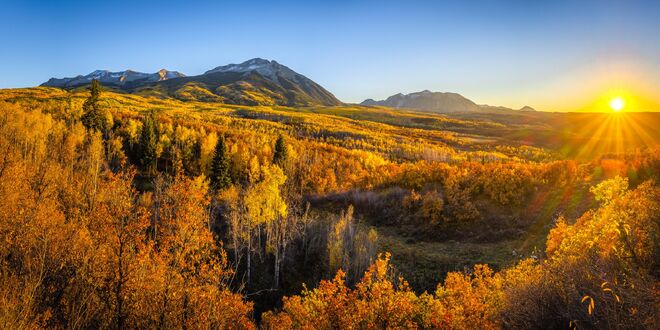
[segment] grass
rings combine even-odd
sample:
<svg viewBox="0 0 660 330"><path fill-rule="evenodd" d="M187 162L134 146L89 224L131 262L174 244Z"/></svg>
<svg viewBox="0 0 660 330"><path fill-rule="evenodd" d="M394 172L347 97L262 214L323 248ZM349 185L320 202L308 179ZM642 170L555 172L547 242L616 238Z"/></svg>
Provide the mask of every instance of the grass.
<svg viewBox="0 0 660 330"><path fill-rule="evenodd" d="M431 292L435 290L435 285L443 281L447 273L453 271L460 271L471 269L474 264L487 264L496 269L500 269L513 263L522 256L518 253L513 251L520 245L520 240L502 241L494 243L477 243L450 241L440 242L419 242L399 235L396 228L386 227L378 227L379 243L379 251L392 253L391 261L395 268L409 283L414 290L418 292L426 291Z"/></svg>

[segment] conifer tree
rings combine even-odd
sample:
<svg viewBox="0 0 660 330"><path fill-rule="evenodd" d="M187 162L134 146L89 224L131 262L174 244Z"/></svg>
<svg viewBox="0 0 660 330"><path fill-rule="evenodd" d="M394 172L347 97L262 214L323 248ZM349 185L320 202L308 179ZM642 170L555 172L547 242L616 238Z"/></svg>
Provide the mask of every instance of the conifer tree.
<svg viewBox="0 0 660 330"><path fill-rule="evenodd" d="M217 142L214 155L211 166L211 172L210 176L211 182L214 188L220 190L227 188L231 184L230 167L230 160L227 153L227 148L223 137L219 137Z"/></svg>
<svg viewBox="0 0 660 330"><path fill-rule="evenodd" d="M278 165L281 167L285 167L283 166L286 161L288 157L288 152L287 148L286 143L283 136L279 135L275 145L274 155L273 159L273 163Z"/></svg>
<svg viewBox="0 0 660 330"><path fill-rule="evenodd" d="M101 93L101 86L98 80L94 79L91 84L90 95L83 104L83 113L81 120L84 126L91 130L99 131L105 134L110 127L107 120L107 116L101 108L100 109L99 101Z"/></svg>
<svg viewBox="0 0 660 330"><path fill-rule="evenodd" d="M158 134L155 120L153 112L143 118L142 129L139 141L140 161L144 168L151 172L155 171L157 163L157 154Z"/></svg>

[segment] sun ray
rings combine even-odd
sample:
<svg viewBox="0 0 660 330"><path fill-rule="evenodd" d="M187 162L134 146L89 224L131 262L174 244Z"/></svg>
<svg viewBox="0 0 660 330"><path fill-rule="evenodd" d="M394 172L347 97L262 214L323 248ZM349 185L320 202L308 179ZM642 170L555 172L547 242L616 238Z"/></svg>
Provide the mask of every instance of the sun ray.
<svg viewBox="0 0 660 330"><path fill-rule="evenodd" d="M647 147L655 145L656 143L653 138L632 116L625 116L625 121L631 128L626 130L629 132L636 135L642 142Z"/></svg>
<svg viewBox="0 0 660 330"><path fill-rule="evenodd" d="M622 117L617 115L615 115L614 122L614 133L613 135L615 138L613 142L614 143L615 151L616 154L619 155L624 152L624 139L622 129Z"/></svg>
<svg viewBox="0 0 660 330"><path fill-rule="evenodd" d="M598 115L592 120L587 122L585 126L580 128L580 134L572 139L568 140L562 148L562 152L568 155L576 156L578 157L583 154L583 147L591 141L587 137L593 138L593 137L597 132L605 123L607 121L607 117ZM569 118L565 124L568 126L575 125L579 122L578 118L567 117ZM577 114L574 116L582 116Z"/></svg>
<svg viewBox="0 0 660 330"><path fill-rule="evenodd" d="M594 134L591 134L590 138L582 147L579 152L577 156L579 158L588 158L598 153L602 152L602 145L606 139L602 139L605 133L611 125L612 117L607 116L603 123L599 125Z"/></svg>

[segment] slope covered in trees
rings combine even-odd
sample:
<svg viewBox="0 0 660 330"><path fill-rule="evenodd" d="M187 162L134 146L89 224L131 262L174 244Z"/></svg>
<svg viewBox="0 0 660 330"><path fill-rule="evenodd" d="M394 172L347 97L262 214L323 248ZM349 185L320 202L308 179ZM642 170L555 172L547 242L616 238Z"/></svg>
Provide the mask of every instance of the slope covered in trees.
<svg viewBox="0 0 660 330"><path fill-rule="evenodd" d="M660 151L655 131L645 131L612 144L610 135L592 136L607 152L593 158L574 141L541 141L534 133L552 131L559 120L533 113L537 121L518 123L512 118L457 118L379 108L345 107L302 108L233 106L159 99L109 92L96 85L91 91L41 88L0 91L0 263L0 322L4 328L66 327L77 328L292 328L430 328L501 327L656 328L657 296ZM659 116L629 114L628 121L644 118L645 127ZM592 114L592 123L607 115ZM579 119L571 130L581 131ZM525 140L526 130L535 139Z"/></svg>

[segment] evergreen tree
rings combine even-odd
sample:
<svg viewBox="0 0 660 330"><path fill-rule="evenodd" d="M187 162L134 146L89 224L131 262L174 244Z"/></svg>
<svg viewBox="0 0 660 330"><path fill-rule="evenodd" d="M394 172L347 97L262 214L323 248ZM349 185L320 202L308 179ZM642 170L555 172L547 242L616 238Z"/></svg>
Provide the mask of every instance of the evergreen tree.
<svg viewBox="0 0 660 330"><path fill-rule="evenodd" d="M83 113L81 120L84 126L91 130L99 131L103 133L106 133L110 127L109 126L106 113L100 108L99 101L101 93L101 86L98 80L94 79L91 84L90 95L83 104Z"/></svg>
<svg viewBox="0 0 660 330"><path fill-rule="evenodd" d="M275 145L274 155L273 159L273 163L278 165L283 168L286 161L288 157L288 152L286 144L282 135L279 135Z"/></svg>
<svg viewBox="0 0 660 330"><path fill-rule="evenodd" d="M144 168L151 172L156 171L157 159L157 152L156 152L158 141L158 134L155 120L153 112L143 118L142 129L139 141L140 161Z"/></svg>
<svg viewBox="0 0 660 330"><path fill-rule="evenodd" d="M231 184L230 167L230 160L228 155L224 137L220 137L216 145L214 155L211 166L211 172L210 176L211 182L214 188L220 190L226 188Z"/></svg>

